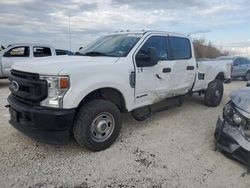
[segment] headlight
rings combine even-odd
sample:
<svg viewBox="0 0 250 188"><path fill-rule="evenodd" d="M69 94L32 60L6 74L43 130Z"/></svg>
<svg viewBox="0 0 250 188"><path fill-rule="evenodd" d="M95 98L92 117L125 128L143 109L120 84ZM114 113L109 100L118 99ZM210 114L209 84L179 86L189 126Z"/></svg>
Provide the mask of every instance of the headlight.
<svg viewBox="0 0 250 188"><path fill-rule="evenodd" d="M47 76L41 75L39 79L46 80L48 84L48 94L47 98L40 103L41 106L44 106L58 108L62 108L63 106L63 98L65 94L69 88L69 77L67 76Z"/></svg>
<svg viewBox="0 0 250 188"><path fill-rule="evenodd" d="M233 124L237 126L244 125L246 124L246 118L243 117L238 111L235 107L233 103L231 101L225 105L223 109L223 118L228 121L232 122Z"/></svg>
<svg viewBox="0 0 250 188"><path fill-rule="evenodd" d="M223 116L224 120L228 121L232 124L231 125L238 127L242 134L250 138L250 120L243 116L237 109L234 104L231 101L225 105L223 109Z"/></svg>
<svg viewBox="0 0 250 188"><path fill-rule="evenodd" d="M235 124L240 125L242 123L242 119L238 114L234 114L233 116L233 120Z"/></svg>

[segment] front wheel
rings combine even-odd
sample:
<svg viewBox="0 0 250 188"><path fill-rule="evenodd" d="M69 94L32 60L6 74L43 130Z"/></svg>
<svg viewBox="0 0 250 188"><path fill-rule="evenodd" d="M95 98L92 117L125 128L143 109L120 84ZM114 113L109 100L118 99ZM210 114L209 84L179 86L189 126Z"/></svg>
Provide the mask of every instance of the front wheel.
<svg viewBox="0 0 250 188"><path fill-rule="evenodd" d="M224 90L223 84L222 81L216 79L216 80L213 81L208 84L208 87L205 93L204 100L205 105L209 106L216 107L220 104L223 96Z"/></svg>
<svg viewBox="0 0 250 188"><path fill-rule="evenodd" d="M92 151L98 151L106 149L112 145L118 136L121 128L121 115L119 110L116 105L108 101L104 100L98 100L94 100L89 102L81 107L77 114L74 124L73 129L73 133L76 140L79 145L87 148Z"/></svg>

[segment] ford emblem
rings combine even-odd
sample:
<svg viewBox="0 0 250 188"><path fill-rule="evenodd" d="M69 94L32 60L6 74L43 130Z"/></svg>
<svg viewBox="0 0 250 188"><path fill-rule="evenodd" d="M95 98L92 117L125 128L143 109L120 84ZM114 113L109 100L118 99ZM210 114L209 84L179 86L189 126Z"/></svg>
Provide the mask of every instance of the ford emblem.
<svg viewBox="0 0 250 188"><path fill-rule="evenodd" d="M12 80L10 84L10 88L14 91L17 92L19 89L19 85L16 81Z"/></svg>

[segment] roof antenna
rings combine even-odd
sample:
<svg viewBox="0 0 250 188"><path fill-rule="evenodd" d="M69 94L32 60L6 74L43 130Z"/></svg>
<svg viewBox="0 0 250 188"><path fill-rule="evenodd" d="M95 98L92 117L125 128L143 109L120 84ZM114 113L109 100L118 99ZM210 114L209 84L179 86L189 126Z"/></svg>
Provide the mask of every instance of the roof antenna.
<svg viewBox="0 0 250 188"><path fill-rule="evenodd" d="M69 51L71 51L71 19L70 21L71 15L69 13Z"/></svg>

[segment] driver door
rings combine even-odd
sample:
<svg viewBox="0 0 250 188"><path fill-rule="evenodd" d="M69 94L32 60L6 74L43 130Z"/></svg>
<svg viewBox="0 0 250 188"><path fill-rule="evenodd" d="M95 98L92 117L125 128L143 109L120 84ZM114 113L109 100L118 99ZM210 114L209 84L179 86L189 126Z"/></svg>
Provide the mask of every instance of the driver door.
<svg viewBox="0 0 250 188"><path fill-rule="evenodd" d="M167 49L166 36L161 36L155 35L157 36L149 36L142 45L136 53L135 57L136 67L137 65L136 71L135 100L137 105L139 106L143 106L152 104L159 101L161 97L159 95L159 79L161 79L159 73L159 69L163 68L164 64L166 64L167 58ZM149 48L153 48L156 49L156 54L158 61L156 65L150 66L147 65L147 60L141 64L139 68L138 66L139 62L138 64L137 54L142 54L149 55ZM160 81L164 82L165 88L167 84L168 86L169 75L164 77L165 78ZM145 63L145 66L142 65Z"/></svg>

